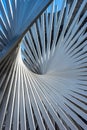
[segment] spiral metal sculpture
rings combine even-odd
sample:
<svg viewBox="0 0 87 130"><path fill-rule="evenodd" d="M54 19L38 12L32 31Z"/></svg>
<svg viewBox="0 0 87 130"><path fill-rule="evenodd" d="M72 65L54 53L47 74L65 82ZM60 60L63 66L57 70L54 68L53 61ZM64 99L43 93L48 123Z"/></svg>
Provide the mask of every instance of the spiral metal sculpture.
<svg viewBox="0 0 87 130"><path fill-rule="evenodd" d="M21 0L2 0L0 2L0 7L1 11L0 16L0 130L49 130L87 130L87 10L87 0L81 0L79 4L79 0L68 1L64 0L63 3L62 8L59 12L57 8L52 2L52 4L49 11L44 9L50 4L51 0ZM45 11L41 16L40 14L45 10ZM39 15L39 17L36 21L36 19Z"/></svg>

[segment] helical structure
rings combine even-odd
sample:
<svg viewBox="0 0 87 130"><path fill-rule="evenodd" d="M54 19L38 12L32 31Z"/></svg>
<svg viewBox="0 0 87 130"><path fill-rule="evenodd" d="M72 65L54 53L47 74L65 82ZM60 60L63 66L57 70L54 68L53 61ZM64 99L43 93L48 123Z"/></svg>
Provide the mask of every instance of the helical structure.
<svg viewBox="0 0 87 130"><path fill-rule="evenodd" d="M54 1L50 6L48 10L47 6L53 1L51 0L1 0L0 3L0 130L87 130L87 0L63 0L61 10L58 10L57 4L55 7Z"/></svg>

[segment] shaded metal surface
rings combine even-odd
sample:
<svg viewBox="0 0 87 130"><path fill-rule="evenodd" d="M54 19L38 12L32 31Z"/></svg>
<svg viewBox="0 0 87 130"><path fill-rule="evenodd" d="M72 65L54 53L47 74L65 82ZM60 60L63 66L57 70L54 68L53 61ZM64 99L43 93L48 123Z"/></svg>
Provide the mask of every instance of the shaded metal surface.
<svg viewBox="0 0 87 130"><path fill-rule="evenodd" d="M23 38L24 34L26 33L28 29L33 23L38 16L39 18L39 16L53 0L36 0L38 1L34 0L33 1L29 0L5 0L7 1L1 0L0 3L1 14L0 17L0 42L1 40L0 45L0 50L3 50L1 51L0 52L0 63L2 59L3 61L3 59L14 47L18 45L19 41Z"/></svg>
<svg viewBox="0 0 87 130"><path fill-rule="evenodd" d="M82 12L86 6L87 2L86 0L83 0L77 11L75 10L80 0L74 0L71 5L64 0L61 11L58 12L57 5L55 8L54 4L51 5L51 9L49 12L46 10L36 21L30 28L24 36L20 42L22 47L20 45L12 50L4 59L0 64L0 129L13 130L32 130L36 129L45 130L43 129L50 130L87 130L87 11ZM4 37L0 31L0 36L3 42L1 42L1 46L3 46L1 50L5 48L4 43ZM6 31L9 33L9 30ZM4 32L6 27L5 26Z"/></svg>

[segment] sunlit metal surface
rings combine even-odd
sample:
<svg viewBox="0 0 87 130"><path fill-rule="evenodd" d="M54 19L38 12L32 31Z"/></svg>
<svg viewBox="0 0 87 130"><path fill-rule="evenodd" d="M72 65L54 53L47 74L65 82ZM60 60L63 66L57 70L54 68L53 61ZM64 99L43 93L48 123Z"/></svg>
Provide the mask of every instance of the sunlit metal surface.
<svg viewBox="0 0 87 130"><path fill-rule="evenodd" d="M28 30L26 25L30 26L30 18L27 24L23 25L21 19L17 14L18 20L16 21L20 20L21 24L13 24L9 27L7 24L3 13L4 20L1 18L2 23L1 25L4 29L0 31L0 54L5 51L7 51L7 46L11 51L6 52L4 58L1 58L0 69L0 129L13 130L35 130L33 129L42 130L87 130L87 10L87 0L80 0L83 2L79 5L79 0L73 0L72 3L64 0L61 11L58 12L57 6L51 5L50 11L45 11ZM17 37L17 41L13 40L18 33L21 38ZM23 20L26 21L26 16L30 14L26 11L27 13ZM13 47L15 43L18 46ZM22 9L23 4L19 7ZM26 35L24 32L27 28ZM15 22L13 18L13 23ZM21 40L22 36L24 38ZM10 44L12 46L10 49ZM10 13L8 16L10 17Z"/></svg>

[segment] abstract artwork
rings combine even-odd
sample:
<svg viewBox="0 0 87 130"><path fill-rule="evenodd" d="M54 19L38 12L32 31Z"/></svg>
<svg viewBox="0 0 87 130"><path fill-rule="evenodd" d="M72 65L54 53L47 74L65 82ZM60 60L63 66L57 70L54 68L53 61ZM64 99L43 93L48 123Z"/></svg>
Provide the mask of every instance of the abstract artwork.
<svg viewBox="0 0 87 130"><path fill-rule="evenodd" d="M56 0L52 1L53 0L1 0L0 3L0 130L87 130L87 0L63 0L61 10L58 10L58 6L54 4ZM49 10L47 7L50 5Z"/></svg>

